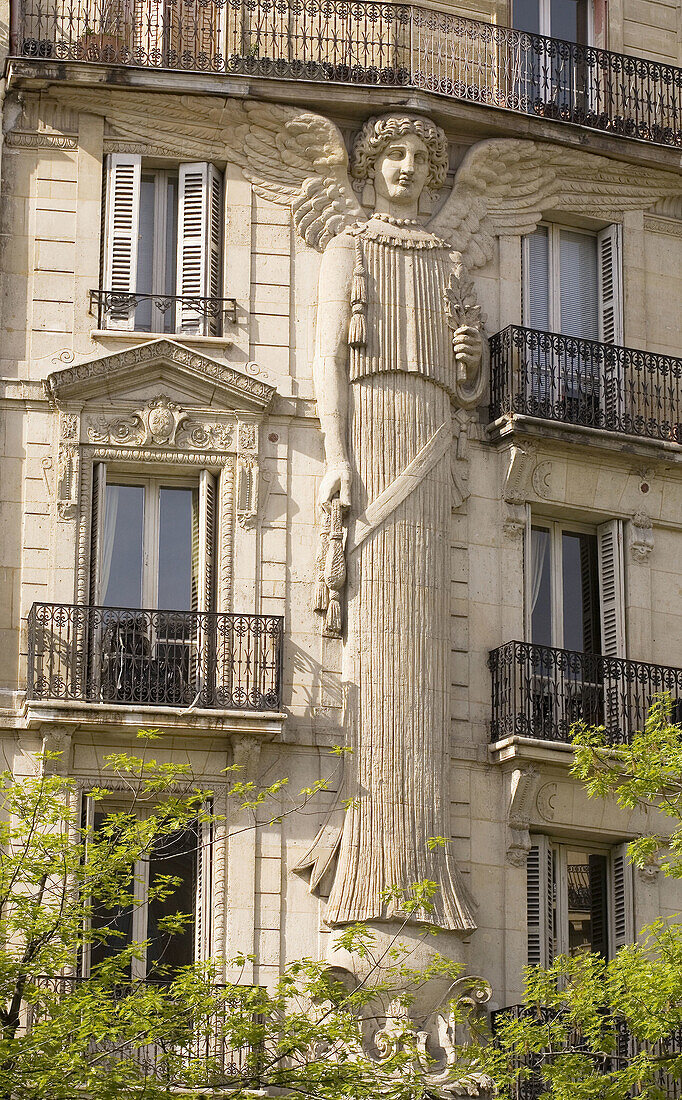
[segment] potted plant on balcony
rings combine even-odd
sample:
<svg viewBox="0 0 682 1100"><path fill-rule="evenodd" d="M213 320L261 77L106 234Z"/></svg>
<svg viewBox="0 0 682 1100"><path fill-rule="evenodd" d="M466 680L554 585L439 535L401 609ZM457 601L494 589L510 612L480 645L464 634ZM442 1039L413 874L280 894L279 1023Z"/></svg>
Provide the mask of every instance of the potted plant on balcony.
<svg viewBox="0 0 682 1100"><path fill-rule="evenodd" d="M122 5L118 0L113 0L112 4L105 7L102 13L99 28L90 27L86 19L83 31L77 41L77 45L85 60L115 63L125 60L130 48L129 37L132 24L132 12L126 10L125 0Z"/></svg>

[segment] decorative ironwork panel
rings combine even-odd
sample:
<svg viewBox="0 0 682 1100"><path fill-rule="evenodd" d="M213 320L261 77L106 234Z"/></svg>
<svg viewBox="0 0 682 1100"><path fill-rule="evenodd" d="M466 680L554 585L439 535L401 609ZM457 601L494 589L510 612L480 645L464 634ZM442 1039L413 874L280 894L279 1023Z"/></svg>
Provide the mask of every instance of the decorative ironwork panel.
<svg viewBox="0 0 682 1100"><path fill-rule="evenodd" d="M180 302L186 311L191 311L204 332L208 333L210 329L209 322L215 321L217 326L216 335L222 335L225 322L236 323L236 298L193 297L173 295L158 295L139 293L125 294L99 289L90 291L90 312L97 315L98 328L105 329L110 328L113 320L119 328L122 321L130 322L132 330L137 328L137 307L143 303L151 303L151 309L147 316L147 323L150 316L153 323L140 325L139 331L147 331L175 333L177 329L176 320L176 305ZM158 319L160 324L153 324Z"/></svg>
<svg viewBox="0 0 682 1100"><path fill-rule="evenodd" d="M653 439L682 443L682 359L518 326L509 326L491 337L491 421L503 415L519 414Z"/></svg>
<svg viewBox="0 0 682 1100"><path fill-rule="evenodd" d="M229 1082L234 1088L240 1084L253 1088L257 1086L257 1075L262 1056L261 1049L244 1045L236 1046L232 1037L243 1026L261 1019L249 1012L247 1000L250 989L244 986L213 985L215 1004L202 1016L179 1000L177 1007L177 1041L172 1044L123 1042L103 1040L91 1044L90 1055L98 1054L111 1064L134 1063L147 1076L174 1087L186 1086L216 1088ZM88 996L88 979L68 976L40 976L34 980L35 991L28 1005L25 1026L27 1031L50 1015L51 1006L68 997ZM131 990L157 991L164 996L165 1013L168 1007L168 983L148 980L132 984L122 981L104 992L94 986L111 1005L112 1016Z"/></svg>
<svg viewBox="0 0 682 1100"><path fill-rule="evenodd" d="M88 702L269 711L281 709L283 619L278 616L227 614L34 603L28 617L28 698L36 700L77 700Z"/></svg>
<svg viewBox="0 0 682 1100"><path fill-rule="evenodd" d="M356 0L190 0L122 0L20 0L18 28L11 47L15 56L291 79L419 88L441 95L563 121L663 145L682 146L682 68L464 18L416 5Z"/></svg>
<svg viewBox="0 0 682 1100"><path fill-rule="evenodd" d="M512 641L490 653L488 663L492 676L491 741L513 736L526 737L553 742L570 743L572 727L580 721L590 726L604 726L609 744L627 743L634 732L643 729L652 702L657 695L667 691L675 702L682 699L682 669Z"/></svg>
<svg viewBox="0 0 682 1100"><path fill-rule="evenodd" d="M625 1069L641 1052L646 1051L655 1057L675 1060L682 1050L682 1029L674 1030L666 1040L652 1043L634 1036L623 1019L617 1019L609 1027L612 1039L612 1052L594 1050L594 1045L577 1026L568 1031L565 1045L549 1044L546 1051L520 1055L515 1062L515 1068L525 1068L528 1074L517 1081L514 1091L514 1100L536 1100L548 1089L541 1072L543 1067L562 1054L578 1053L592 1058L596 1072L607 1073ZM544 1009L518 1004L491 1013L491 1024L494 1043L501 1021L510 1017L514 1020L530 1020L537 1025L561 1022L562 1014L561 1009ZM656 1075L656 1084L665 1100L679 1100L682 1090L678 1076L674 1071L668 1072L664 1066Z"/></svg>

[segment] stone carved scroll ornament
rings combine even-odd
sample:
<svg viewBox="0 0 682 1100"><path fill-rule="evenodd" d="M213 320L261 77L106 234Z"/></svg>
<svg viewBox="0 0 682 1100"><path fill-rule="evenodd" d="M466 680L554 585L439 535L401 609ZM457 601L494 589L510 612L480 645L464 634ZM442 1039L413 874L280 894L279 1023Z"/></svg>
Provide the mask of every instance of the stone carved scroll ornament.
<svg viewBox="0 0 682 1100"><path fill-rule="evenodd" d="M344 726L351 754L338 804L349 808L325 825L297 869L311 874L311 884L333 879L325 919L330 924L393 920L401 905L389 888L430 880L438 886L432 910L412 915L444 930L465 934L475 927L473 906L448 845L431 847L428 838L448 836L448 709L449 613L441 594L448 587L449 541L442 537L452 509L452 409L476 409L487 388L487 347L469 273L494 258L497 235L532 233L546 209L600 208L608 219L615 210L649 207L658 197L682 191L677 174L626 168L606 158L522 140L492 140L475 144L464 157L447 198L428 221L419 218L420 198L429 190L437 208L449 167L446 134L426 117L401 111L367 121L358 133L350 158L340 130L331 120L314 113L250 99L211 98L60 89L55 94L73 107L106 117L110 133L123 140L166 146L181 159L225 160L239 167L258 195L290 209L296 231L307 245L323 254L317 300L317 347L313 369L326 463L321 492L322 530L313 603L324 616L324 630L343 637ZM376 198L373 210L362 206L351 179Z"/></svg>

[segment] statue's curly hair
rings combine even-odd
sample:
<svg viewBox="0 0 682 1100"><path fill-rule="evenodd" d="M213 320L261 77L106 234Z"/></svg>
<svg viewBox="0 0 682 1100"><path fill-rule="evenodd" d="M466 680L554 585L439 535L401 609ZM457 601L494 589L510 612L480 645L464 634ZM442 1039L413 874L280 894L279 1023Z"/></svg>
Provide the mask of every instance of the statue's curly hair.
<svg viewBox="0 0 682 1100"><path fill-rule="evenodd" d="M413 133L419 136L427 147L429 158L429 174L426 185L435 191L444 184L449 164L448 143L444 131L429 119L407 114L391 113L383 116L376 116L368 119L355 139L352 151L352 176L360 180L373 179L375 162L389 142L407 133Z"/></svg>

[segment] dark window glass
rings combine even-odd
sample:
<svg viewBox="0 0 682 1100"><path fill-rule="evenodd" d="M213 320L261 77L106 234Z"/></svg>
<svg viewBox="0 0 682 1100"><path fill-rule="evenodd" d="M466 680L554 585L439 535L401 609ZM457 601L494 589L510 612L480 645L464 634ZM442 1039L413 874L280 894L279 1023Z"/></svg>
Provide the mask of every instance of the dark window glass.
<svg viewBox="0 0 682 1100"><path fill-rule="evenodd" d="M605 855L572 850L566 852L568 867L568 953L574 955L587 951L594 951L607 956L607 861Z"/></svg>
<svg viewBox="0 0 682 1100"><path fill-rule="evenodd" d="M513 7L512 23L514 28L523 31L531 33L540 33L540 23L539 0L514 0Z"/></svg>
<svg viewBox="0 0 682 1100"><path fill-rule="evenodd" d="M160 488L158 600L159 609L189 610L192 605L192 567L193 511L197 494L190 488Z"/></svg>
<svg viewBox="0 0 682 1100"><path fill-rule="evenodd" d="M550 530L533 526L531 533L531 559L528 580L530 587L531 625L531 636L534 644L551 646L553 644L552 633L551 554Z"/></svg>
<svg viewBox="0 0 682 1100"><path fill-rule="evenodd" d="M105 931L111 931L112 935L107 936L104 941L93 943L90 952L90 965L93 967L118 954L124 947L132 942L132 932L133 906L124 907L118 906L109 907L95 899L93 903L92 924L93 929L99 929ZM100 830L108 814L100 812L94 814L94 829L96 833ZM126 885L126 890L132 893L132 882Z"/></svg>
<svg viewBox="0 0 682 1100"><path fill-rule="evenodd" d="M142 601L143 532L145 489L141 486L106 484L105 513L102 536L102 547L100 564L101 596L104 606L141 607Z"/></svg>
<svg viewBox="0 0 682 1100"><path fill-rule="evenodd" d="M165 281L164 292L173 296L176 292L178 218L178 191L179 183L178 178L170 176L167 181L167 208L165 268L164 277ZM173 305L164 315L164 331L172 333L176 331L175 307Z"/></svg>
<svg viewBox="0 0 682 1100"><path fill-rule="evenodd" d="M180 885L175 886L171 895L164 899L157 898L149 902L147 913L147 938L151 941L147 950L147 973L152 972L158 966L175 968L192 963L194 952L194 920L197 884L197 826L194 825L159 839L151 859L149 869L149 881L151 886L158 876L174 876L181 880ZM192 918L182 932L171 935L159 929L160 919L177 913L190 914Z"/></svg>
<svg viewBox="0 0 682 1100"><path fill-rule="evenodd" d="M550 28L548 33L553 37L581 44L586 44L588 37L588 5L587 0L551 0L550 13Z"/></svg>
<svg viewBox="0 0 682 1100"><path fill-rule="evenodd" d="M153 278L155 223L155 177L153 173L141 175L136 287L137 293L150 294L154 292ZM152 327L152 302L143 301L137 304L135 312L135 329L139 331L150 331Z"/></svg>
<svg viewBox="0 0 682 1100"><path fill-rule="evenodd" d="M589 653L598 653L600 648L598 588L597 540L595 535L564 532L562 538L563 627L564 631L563 648Z"/></svg>

